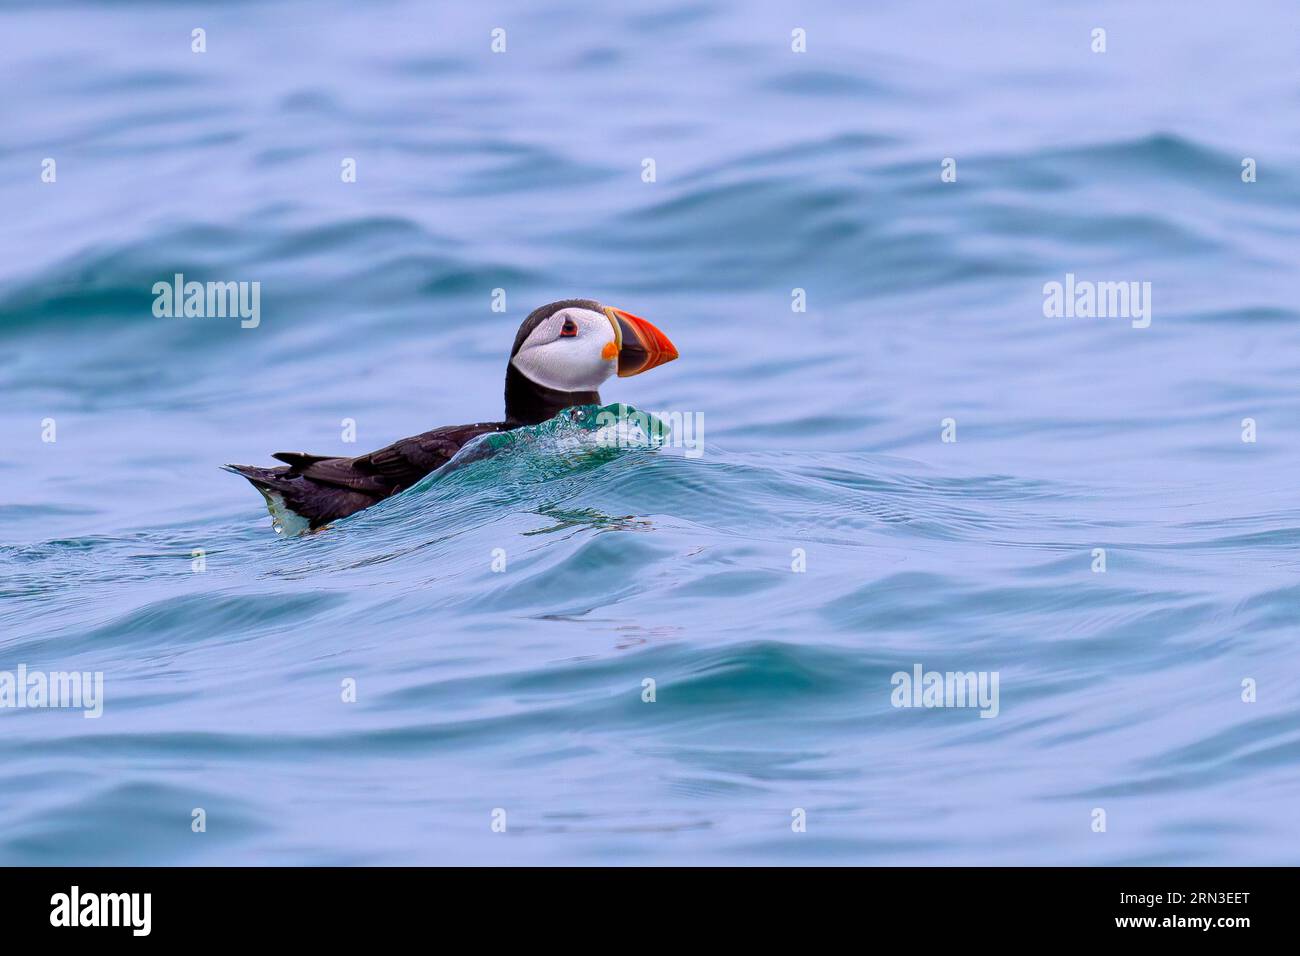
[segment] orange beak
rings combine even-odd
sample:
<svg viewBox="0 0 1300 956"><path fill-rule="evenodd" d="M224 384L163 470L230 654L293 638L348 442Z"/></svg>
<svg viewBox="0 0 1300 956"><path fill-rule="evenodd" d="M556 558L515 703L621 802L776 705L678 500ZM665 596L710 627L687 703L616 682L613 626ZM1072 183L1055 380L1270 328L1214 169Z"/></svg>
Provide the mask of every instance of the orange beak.
<svg viewBox="0 0 1300 956"><path fill-rule="evenodd" d="M624 311L606 307L605 311L614 329L618 362L617 373L619 377L633 376L678 358L679 353L665 334L648 321Z"/></svg>

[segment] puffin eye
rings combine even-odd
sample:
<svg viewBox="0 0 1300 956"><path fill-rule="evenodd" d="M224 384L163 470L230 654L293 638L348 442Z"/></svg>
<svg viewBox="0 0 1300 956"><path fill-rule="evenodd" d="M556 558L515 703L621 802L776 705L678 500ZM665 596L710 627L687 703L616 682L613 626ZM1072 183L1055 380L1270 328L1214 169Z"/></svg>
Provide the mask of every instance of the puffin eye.
<svg viewBox="0 0 1300 956"><path fill-rule="evenodd" d="M578 328L576 323L570 318L566 318L560 332L560 337L576 337L578 333Z"/></svg>

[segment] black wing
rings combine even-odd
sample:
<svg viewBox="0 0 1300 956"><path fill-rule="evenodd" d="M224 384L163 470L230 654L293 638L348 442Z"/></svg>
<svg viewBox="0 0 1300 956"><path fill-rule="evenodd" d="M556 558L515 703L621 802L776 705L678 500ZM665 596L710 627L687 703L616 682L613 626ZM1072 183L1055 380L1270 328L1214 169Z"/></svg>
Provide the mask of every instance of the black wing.
<svg viewBox="0 0 1300 956"><path fill-rule="evenodd" d="M447 426L401 440L369 454L353 458L331 457L285 452L272 456L289 465L285 478L301 477L326 485L372 496L378 500L410 487L452 458L462 446L478 435L505 430L508 426L504 423L474 423L465 425Z"/></svg>

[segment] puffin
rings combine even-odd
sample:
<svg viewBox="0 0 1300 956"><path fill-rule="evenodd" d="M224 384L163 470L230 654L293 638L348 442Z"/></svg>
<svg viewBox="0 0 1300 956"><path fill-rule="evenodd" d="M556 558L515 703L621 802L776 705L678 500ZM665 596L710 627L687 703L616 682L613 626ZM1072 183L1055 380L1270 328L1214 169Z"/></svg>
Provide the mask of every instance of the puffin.
<svg viewBox="0 0 1300 956"><path fill-rule="evenodd" d="M449 461L466 444L478 436L543 423L570 407L602 403L597 389L612 375L631 377L676 359L679 353L665 334L645 319L589 299L567 299L544 305L530 313L518 329L506 368L503 420L444 426L402 440L355 458L282 451L270 456L284 464L277 467L230 464L221 467L245 478L264 496L277 531L293 533L316 530L407 489Z"/></svg>

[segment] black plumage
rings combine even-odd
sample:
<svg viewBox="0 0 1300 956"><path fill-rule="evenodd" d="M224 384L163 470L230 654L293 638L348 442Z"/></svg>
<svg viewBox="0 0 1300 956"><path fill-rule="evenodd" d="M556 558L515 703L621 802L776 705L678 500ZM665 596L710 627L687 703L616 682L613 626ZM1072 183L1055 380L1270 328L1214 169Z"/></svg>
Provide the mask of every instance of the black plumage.
<svg viewBox="0 0 1300 956"><path fill-rule="evenodd" d="M279 452L271 456L287 464L273 468L245 465L226 465L226 469L246 478L261 491L280 496L288 508L308 521L310 529L314 529L361 510L410 487L452 458L460 448L478 435L506 430L518 426L508 422L491 422L442 427L398 441L382 449L355 458L323 456L294 452Z"/></svg>

